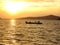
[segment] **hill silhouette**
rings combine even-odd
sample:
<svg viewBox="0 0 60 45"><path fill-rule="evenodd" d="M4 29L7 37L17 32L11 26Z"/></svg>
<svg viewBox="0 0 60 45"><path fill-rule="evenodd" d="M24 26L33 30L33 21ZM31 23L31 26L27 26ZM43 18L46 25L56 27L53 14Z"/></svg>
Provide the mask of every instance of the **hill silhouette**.
<svg viewBox="0 0 60 45"><path fill-rule="evenodd" d="M0 16L0 20L10 20L7 18L1 18Z"/></svg>
<svg viewBox="0 0 60 45"><path fill-rule="evenodd" d="M1 16L0 19L2 19Z"/></svg>
<svg viewBox="0 0 60 45"><path fill-rule="evenodd" d="M60 20L60 17L58 16L52 15L48 15L48 16L36 17L31 17L19 18L17 19L43 19L46 20L44 19L49 20Z"/></svg>

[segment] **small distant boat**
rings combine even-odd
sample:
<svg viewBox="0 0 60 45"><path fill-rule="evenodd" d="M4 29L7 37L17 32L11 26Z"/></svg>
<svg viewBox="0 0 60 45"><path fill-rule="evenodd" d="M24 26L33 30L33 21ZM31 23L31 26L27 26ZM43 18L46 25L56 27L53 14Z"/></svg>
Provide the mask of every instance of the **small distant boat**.
<svg viewBox="0 0 60 45"><path fill-rule="evenodd" d="M37 22L27 22L27 21L24 23L29 24L41 24L43 23L39 21Z"/></svg>

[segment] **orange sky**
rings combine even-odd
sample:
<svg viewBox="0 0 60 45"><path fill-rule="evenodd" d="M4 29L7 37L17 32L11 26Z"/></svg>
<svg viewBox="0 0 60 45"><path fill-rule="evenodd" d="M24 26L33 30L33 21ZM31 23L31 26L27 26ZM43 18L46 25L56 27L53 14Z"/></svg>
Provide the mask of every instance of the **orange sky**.
<svg viewBox="0 0 60 45"><path fill-rule="evenodd" d="M44 15L54 14L54 15L57 15L60 16L60 5L59 4L60 4L60 0L9 0L11 3L7 2L7 0L0 0L0 17L3 17L3 18L17 18L17 17L27 17L27 16L44 16ZM5 4L9 4L9 5L7 5L7 8L5 8L6 7ZM12 12L14 10L14 12ZM23 3L20 2L23 2ZM23 3L25 3L23 4ZM5 7L4 6L5 6Z"/></svg>

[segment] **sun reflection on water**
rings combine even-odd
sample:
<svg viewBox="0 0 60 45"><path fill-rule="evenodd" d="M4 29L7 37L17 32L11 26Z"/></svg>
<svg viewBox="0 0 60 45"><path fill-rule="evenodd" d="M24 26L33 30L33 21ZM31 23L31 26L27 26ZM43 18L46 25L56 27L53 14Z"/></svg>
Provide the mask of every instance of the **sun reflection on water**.
<svg viewBox="0 0 60 45"><path fill-rule="evenodd" d="M15 26L15 20L11 20L11 25L14 26Z"/></svg>

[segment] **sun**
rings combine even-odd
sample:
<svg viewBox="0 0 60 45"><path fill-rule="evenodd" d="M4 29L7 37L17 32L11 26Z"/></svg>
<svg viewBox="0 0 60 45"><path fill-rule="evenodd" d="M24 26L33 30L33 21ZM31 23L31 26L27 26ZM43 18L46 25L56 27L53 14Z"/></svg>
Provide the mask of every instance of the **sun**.
<svg viewBox="0 0 60 45"><path fill-rule="evenodd" d="M17 11L21 11L22 10L28 6L26 2L16 2L6 1L6 3L4 5L4 9L10 12L11 13L16 13Z"/></svg>

